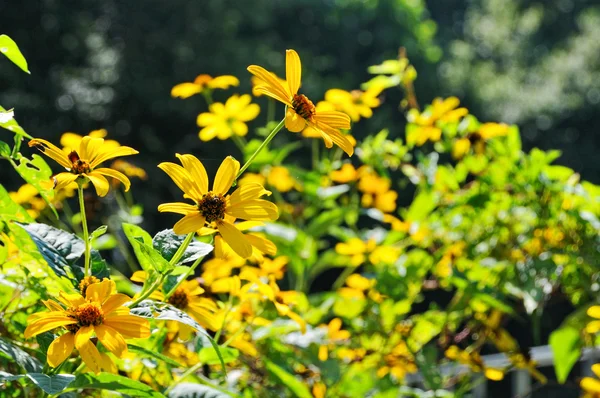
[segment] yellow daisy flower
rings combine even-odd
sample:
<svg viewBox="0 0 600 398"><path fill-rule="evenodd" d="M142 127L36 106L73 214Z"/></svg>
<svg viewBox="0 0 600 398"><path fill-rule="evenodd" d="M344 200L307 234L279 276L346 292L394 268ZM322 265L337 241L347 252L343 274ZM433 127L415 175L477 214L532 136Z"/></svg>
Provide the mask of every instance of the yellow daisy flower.
<svg viewBox="0 0 600 398"><path fill-rule="evenodd" d="M265 85L257 87L256 90L287 105L287 110L285 120L285 127L292 132L300 132L308 125L316 129L320 134L328 148L332 147L334 143L344 150L350 157L353 153L354 149L350 140L341 133L339 129L350 129L350 119L348 115L335 111L317 111L314 104L304 95L298 93L301 81L301 61L295 50L286 50L286 77L287 85L283 85L280 81L269 72L260 66L252 65L247 68L249 72L266 82Z"/></svg>
<svg viewBox="0 0 600 398"><path fill-rule="evenodd" d="M207 74L202 74L197 76L194 82L187 82L179 84L173 87L171 91L171 96L176 98L178 97L184 99L197 94L201 93L205 90L220 89L226 89L232 86L239 86L239 81L235 76L227 75L219 76L214 78Z"/></svg>
<svg viewBox="0 0 600 398"><path fill-rule="evenodd" d="M217 304L212 300L202 296L205 291L199 284L196 279L183 281L176 290L168 299L168 303L187 313L201 325L206 328L213 330L218 330L214 314L218 309Z"/></svg>
<svg viewBox="0 0 600 398"><path fill-rule="evenodd" d="M580 386L585 392L584 397L589 398L596 397L600 396L600 382L597 378L589 377L584 377L580 382ZM598 377L600 377L600 364L595 364L591 366L592 372Z"/></svg>
<svg viewBox="0 0 600 398"><path fill-rule="evenodd" d="M268 172L267 178L267 182L269 186L274 188L283 193L288 192L295 188L297 189L301 187L297 180L291 174L288 168L281 166L271 166Z"/></svg>
<svg viewBox="0 0 600 398"><path fill-rule="evenodd" d="M105 176L115 178L123 183L127 192L130 186L130 180L123 174L115 170L108 168L96 168L102 163L108 160L116 157L137 154L138 150L125 146L113 147L104 145L104 139L86 136L81 140L78 151L74 150L67 154L51 143L43 139L34 139L29 141L29 146L36 148L57 162L67 170L54 176L54 188L58 190L65 187L79 179L79 181L90 181L94 186L98 195L102 197L108 193L109 188L109 184Z"/></svg>
<svg viewBox="0 0 600 398"><path fill-rule="evenodd" d="M61 145L66 152L69 153L74 149L80 147L81 140L83 139L83 136L72 132L66 132L61 135L60 142ZM99 130L94 130L89 133L88 136L94 138L105 138L108 134L107 130L103 129L97 129ZM119 142L112 140L105 140L103 144L112 148L116 148L120 146Z"/></svg>
<svg viewBox="0 0 600 398"><path fill-rule="evenodd" d="M62 326L68 331L53 341L48 348L47 357L49 365L56 367L69 357L74 347L77 348L85 364L95 373L99 373L103 369L111 368L109 358L101 354L91 339L94 334L107 350L120 357L127 352L127 345L124 338L147 338L150 334L150 326L148 320L129 314L129 308L123 306L126 302L131 301L130 297L123 294L116 293L115 282L104 278L102 282L90 284L85 290L85 298L79 294L68 294L60 292L59 303L52 300L43 301L50 312L30 315L24 335L27 339Z"/></svg>
<svg viewBox="0 0 600 398"><path fill-rule="evenodd" d="M245 136L248 131L248 127L246 123L256 118L260 111L260 107L256 104L251 103L251 96L247 94L241 96L235 95L231 96L224 104L216 102L209 106L209 112L201 113L197 119L197 125L202 128L199 133L199 138L203 141L209 141L215 138L222 140L229 139L232 135Z"/></svg>
<svg viewBox="0 0 600 398"><path fill-rule="evenodd" d="M354 122L358 122L361 117L366 118L372 117L373 113L372 109L378 107L380 104L379 96L385 87L378 85L372 85L367 91L355 90L350 92L339 89L330 89L325 94L325 101L326 101L335 105L337 109L349 115Z"/></svg>
<svg viewBox="0 0 600 398"><path fill-rule="evenodd" d="M194 205L179 202L162 204L157 208L161 212L172 212L184 215L184 217L174 225L173 229L176 234L186 234L197 231L206 226L216 227L220 234L237 254L245 258L252 256L252 246L241 231L226 216L252 221L272 221L278 218L277 208L273 203L260 199L260 196L272 194L259 184L251 183L240 186L230 195L226 194L231 188L240 168L240 163L231 157L225 158L218 170L214 181L212 190L208 190L208 178L205 168L199 160L192 155L177 155L184 167L168 162L162 162L158 167L169 175L180 189L184 192L184 196L194 201Z"/></svg>

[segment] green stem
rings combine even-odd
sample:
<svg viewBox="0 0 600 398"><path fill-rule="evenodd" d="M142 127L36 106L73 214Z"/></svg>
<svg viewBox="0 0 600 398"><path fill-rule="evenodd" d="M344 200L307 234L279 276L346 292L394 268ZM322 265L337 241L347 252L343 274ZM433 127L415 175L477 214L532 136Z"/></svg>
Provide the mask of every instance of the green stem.
<svg viewBox="0 0 600 398"><path fill-rule="evenodd" d="M271 141L275 136L283 127L285 123L285 117L279 123L266 138L263 142L251 156L242 167L236 177L236 181L240 177L243 172L249 167L252 162L256 157Z"/></svg>
<svg viewBox="0 0 600 398"><path fill-rule="evenodd" d="M344 283L348 276L352 274L358 267L354 266L352 266L345 269L344 270L335 281L333 285L332 286L332 290L337 290L342 287Z"/></svg>
<svg viewBox="0 0 600 398"><path fill-rule="evenodd" d="M15 135L15 139L14 140L15 144L11 153L11 158L15 158L17 153L19 152L22 140L23 140L23 137L19 135Z"/></svg>
<svg viewBox="0 0 600 398"><path fill-rule="evenodd" d="M170 265L175 265L181 258L186 250L193 239L195 235L195 232L190 232L187 236L169 262Z"/></svg>
<svg viewBox="0 0 600 398"><path fill-rule="evenodd" d="M85 244L85 249L84 260L85 258L84 267L84 276L90 276L90 264L91 244L90 244L88 228L85 210L85 206L83 189L80 185L78 188L78 193L80 209L81 221L82 221L83 237Z"/></svg>
<svg viewBox="0 0 600 398"><path fill-rule="evenodd" d="M167 275L166 274L160 276L146 291L135 300L131 303L127 305L130 309L135 307L141 302L151 295L157 288L161 286L165 279Z"/></svg>
<svg viewBox="0 0 600 398"><path fill-rule="evenodd" d="M230 312L233 306L233 297L231 294L229 297L227 309L223 317L223 320L221 326L217 332L215 336L214 340L218 345L218 341L221 336L223 332L224 327L226 323L226 319Z"/></svg>
<svg viewBox="0 0 600 398"><path fill-rule="evenodd" d="M197 266L199 265L203 258L204 257L199 257L179 280L176 284L165 296L164 300L167 301L169 298L177 289L183 281L187 280L187 279L191 273L192 274Z"/></svg>

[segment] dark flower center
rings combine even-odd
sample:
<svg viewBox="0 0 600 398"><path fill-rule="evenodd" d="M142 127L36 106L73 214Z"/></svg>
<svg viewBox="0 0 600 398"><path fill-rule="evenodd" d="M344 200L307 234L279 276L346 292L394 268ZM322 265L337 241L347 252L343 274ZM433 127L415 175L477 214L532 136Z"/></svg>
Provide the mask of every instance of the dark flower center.
<svg viewBox="0 0 600 398"><path fill-rule="evenodd" d="M206 218L206 222L211 223L215 221L223 219L225 214L226 202L224 196L221 194L216 194L209 192L202 197L197 206L201 214Z"/></svg>
<svg viewBox="0 0 600 398"><path fill-rule="evenodd" d="M81 174L88 173L92 170L91 169L87 161L81 159L76 151L73 151L69 153L68 157L72 164L71 172L75 174Z"/></svg>
<svg viewBox="0 0 600 398"><path fill-rule="evenodd" d="M315 113L315 107L313 103L304 95L300 94L295 94L292 100L293 110L304 119L307 120L311 120Z"/></svg>
<svg viewBox="0 0 600 398"><path fill-rule="evenodd" d="M187 307L188 303L188 296L185 290L180 288L179 288L168 298L168 303L174 306L179 309L184 309Z"/></svg>
<svg viewBox="0 0 600 398"><path fill-rule="evenodd" d="M78 320L78 324L81 326L101 325L103 321L103 312L99 305L95 303L88 303L81 305L75 310L75 314Z"/></svg>

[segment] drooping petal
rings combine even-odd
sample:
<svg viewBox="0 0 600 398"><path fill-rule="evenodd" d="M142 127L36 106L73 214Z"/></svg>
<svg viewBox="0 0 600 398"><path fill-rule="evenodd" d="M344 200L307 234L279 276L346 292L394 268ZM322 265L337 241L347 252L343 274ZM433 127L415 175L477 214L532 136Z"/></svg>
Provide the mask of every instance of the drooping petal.
<svg viewBox="0 0 600 398"><path fill-rule="evenodd" d="M298 55L295 50L286 50L286 79L288 84L289 92L290 96L297 94L301 81L301 64L300 59Z"/></svg>
<svg viewBox="0 0 600 398"><path fill-rule="evenodd" d="M110 357L107 353L100 353L101 362L100 364L103 371L114 374L118 374L118 369Z"/></svg>
<svg viewBox="0 0 600 398"><path fill-rule="evenodd" d="M78 350L83 346L90 340L93 335L94 331L94 326L82 326L77 332L74 337L75 346L76 346Z"/></svg>
<svg viewBox="0 0 600 398"><path fill-rule="evenodd" d="M109 314L111 312L117 308L128 302L132 300L129 296L122 294L119 293L111 295L106 299L102 305L102 310L105 315ZM133 281L133 276L132 279Z"/></svg>
<svg viewBox="0 0 600 398"><path fill-rule="evenodd" d="M328 140L334 143L342 149L348 156L352 156L354 151L354 147L351 141L338 130L330 127L321 123L317 122L317 128L323 132L323 139L325 140L326 146L331 147L331 144L328 145Z"/></svg>
<svg viewBox="0 0 600 398"><path fill-rule="evenodd" d="M69 357L73 350L74 346L74 334L70 332L67 332L53 341L48 348L47 355L47 360L49 365L53 367L59 366L63 361Z"/></svg>
<svg viewBox="0 0 600 398"><path fill-rule="evenodd" d="M95 188L96 192L99 197L104 197L108 193L109 189L109 184L106 178L101 174L96 172L92 172L84 175L88 178Z"/></svg>
<svg viewBox="0 0 600 398"><path fill-rule="evenodd" d="M89 285L86 291L86 299L97 302L102 303L107 299L108 299L111 293L116 290L116 286L114 281L108 279L104 279L103 281Z"/></svg>
<svg viewBox="0 0 600 398"><path fill-rule="evenodd" d="M118 157L131 155L138 154L138 151L130 147L124 146L120 146L117 148L112 148L109 146L104 146L98 150L97 156L93 159L89 160L91 169L95 168L105 161Z"/></svg>
<svg viewBox="0 0 600 398"><path fill-rule="evenodd" d="M127 176L120 172L112 169L106 168L96 168L93 173L98 173L102 174L106 176L109 176L118 180L123 184L125 188L125 193L129 190L131 183Z"/></svg>
<svg viewBox="0 0 600 398"><path fill-rule="evenodd" d="M241 186L234 191L231 195L229 199L230 205L234 205L238 203L246 200L257 199L264 195L271 195L271 192L265 189L261 184L255 183L248 183Z"/></svg>
<svg viewBox="0 0 600 398"><path fill-rule="evenodd" d="M260 92L277 100L291 107L292 105L291 100L291 96L288 92L289 88L283 86L275 76L260 66L252 65L246 69L252 74L256 76L265 82L265 84L258 87L256 87L256 91Z"/></svg>
<svg viewBox="0 0 600 398"><path fill-rule="evenodd" d="M97 374L101 372L103 360L98 350L94 344L89 340L85 340L77 348L79 352L81 357L88 368Z"/></svg>
<svg viewBox="0 0 600 398"><path fill-rule="evenodd" d="M348 129L351 127L350 122L350 117L344 113L335 111L322 111L316 113L314 117L317 121L321 122L330 126L333 128L342 129Z"/></svg>
<svg viewBox="0 0 600 398"><path fill-rule="evenodd" d="M213 192L216 194L226 194L229 189L230 189L237 174L239 172L240 166L239 162L232 157L229 156L224 159L219 168L216 174L215 179L213 183Z"/></svg>
<svg viewBox="0 0 600 398"><path fill-rule="evenodd" d="M183 167L173 163L169 162L162 162L157 167L164 171L183 192L188 196L196 201L198 201L202 198L202 194L194 183L193 183L191 175Z"/></svg>
<svg viewBox="0 0 600 398"><path fill-rule="evenodd" d="M196 94L200 93L202 90L202 86L189 82L185 82L187 83L182 83L175 86L171 90L171 96L175 98L179 97L180 98L185 99Z"/></svg>
<svg viewBox="0 0 600 398"><path fill-rule="evenodd" d="M64 188L75 181L79 176L80 175L69 173L71 172L64 172L58 174L54 176L55 186L54 184L54 189L58 191Z"/></svg>
<svg viewBox="0 0 600 398"><path fill-rule="evenodd" d="M158 206L158 212L170 212L179 214L186 215L190 213L198 211L198 207L190 204L179 202L172 203L168 203L162 204Z"/></svg>
<svg viewBox="0 0 600 398"><path fill-rule="evenodd" d="M266 221L275 221L278 217L278 210L276 205L265 200L259 199L254 199L236 203L226 208L226 214L238 218L245 220Z"/></svg>
<svg viewBox="0 0 600 398"><path fill-rule="evenodd" d="M205 222L205 217L201 215L199 211L195 211L197 212L189 213L175 224L173 228L174 233L180 235L188 234L196 231L200 229L204 226Z"/></svg>
<svg viewBox="0 0 600 398"><path fill-rule="evenodd" d="M245 237L243 233L237 229L234 225L229 223L225 221L217 222L217 227L220 233L223 238L238 255L244 258L249 258L252 254L252 246Z"/></svg>
<svg viewBox="0 0 600 398"><path fill-rule="evenodd" d="M134 315L119 315L113 316L110 314L104 318L104 324L114 329L125 337L130 338L146 338L150 336L150 324L148 320Z"/></svg>
<svg viewBox="0 0 600 398"><path fill-rule="evenodd" d="M307 125L307 121L295 112L293 108L288 108L286 114L285 121L285 125L287 129L291 132L299 132L303 130Z"/></svg>
<svg viewBox="0 0 600 398"><path fill-rule="evenodd" d="M176 155L180 160L184 168L189 174L192 178L192 181L196 183L201 194L206 194L208 191L208 178L206 170L201 162L195 156L187 154L181 155L176 153Z"/></svg>
<svg viewBox="0 0 600 398"><path fill-rule="evenodd" d="M97 336L100 341L104 346L107 349L120 358L124 354L127 352L127 345L122 335L113 328L107 325L98 325L94 327Z"/></svg>
<svg viewBox="0 0 600 398"><path fill-rule="evenodd" d="M28 325L24 333L24 337L27 339L50 330L63 326L72 325L78 323L75 319L67 316L64 312L60 311L53 311L45 314L45 316L37 319Z"/></svg>
<svg viewBox="0 0 600 398"><path fill-rule="evenodd" d="M252 246L259 250L260 252L274 256L277 252L277 247L273 242L269 240L256 235L250 234L246 234L245 236Z"/></svg>
<svg viewBox="0 0 600 398"><path fill-rule="evenodd" d="M57 147L53 144L46 140L37 138L29 141L28 146L36 148L54 160L62 166L70 170L73 166L66 153Z"/></svg>

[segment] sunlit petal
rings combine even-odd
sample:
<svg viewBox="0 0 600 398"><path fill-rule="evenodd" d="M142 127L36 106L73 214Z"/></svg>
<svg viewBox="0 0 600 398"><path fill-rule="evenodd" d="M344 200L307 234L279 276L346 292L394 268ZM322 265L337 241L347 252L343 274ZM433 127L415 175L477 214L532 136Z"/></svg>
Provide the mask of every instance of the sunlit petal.
<svg viewBox="0 0 600 398"><path fill-rule="evenodd" d="M231 187L236 176L240 168L239 162L232 157L230 155L224 159L219 168L216 175L213 185L213 192L216 194L226 194Z"/></svg>

